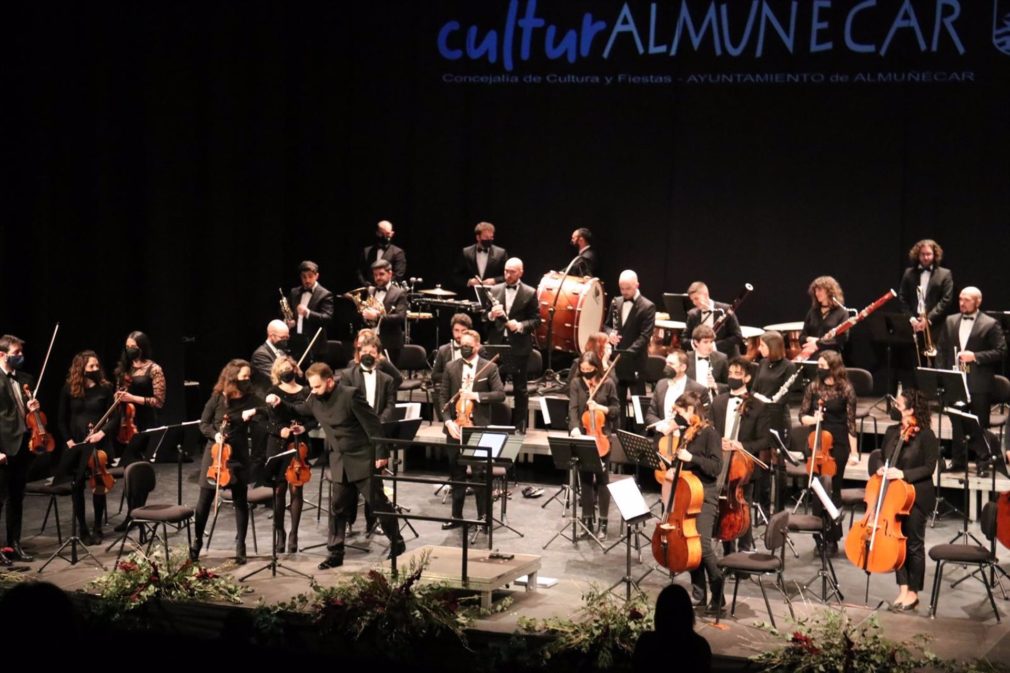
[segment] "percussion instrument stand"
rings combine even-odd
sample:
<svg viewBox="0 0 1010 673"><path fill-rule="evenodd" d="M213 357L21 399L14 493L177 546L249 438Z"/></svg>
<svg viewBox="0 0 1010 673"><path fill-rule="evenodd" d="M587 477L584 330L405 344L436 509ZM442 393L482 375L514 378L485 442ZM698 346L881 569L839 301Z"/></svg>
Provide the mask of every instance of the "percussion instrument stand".
<svg viewBox="0 0 1010 673"><path fill-rule="evenodd" d="M105 566L93 555L78 535L78 512L77 499L72 495L72 525L71 534L68 538L49 558L36 572L42 573L44 569L58 557L66 561L72 566L76 565L81 559L78 554L78 546L80 546L82 553L93 561L105 572ZM76 489L77 485L77 475L71 481L72 494ZM63 550L70 545L70 557L63 556Z"/></svg>
<svg viewBox="0 0 1010 673"><path fill-rule="evenodd" d="M560 298L564 282L567 278L574 263L581 258L581 255L577 255L568 264L558 284L553 303L548 308L548 315L547 332L545 342L547 353L547 365L541 378L542 382L550 381L553 385L561 387L563 385L560 380L558 373L554 371L552 367L554 346L553 348L553 335L554 319L557 304ZM548 386L542 386L543 389Z"/></svg>

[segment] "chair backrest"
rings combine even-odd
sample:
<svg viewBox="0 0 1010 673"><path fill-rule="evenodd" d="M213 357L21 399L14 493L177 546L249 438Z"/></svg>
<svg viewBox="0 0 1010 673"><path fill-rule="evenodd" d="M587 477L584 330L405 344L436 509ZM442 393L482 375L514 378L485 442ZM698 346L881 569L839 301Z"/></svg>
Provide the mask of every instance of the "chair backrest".
<svg viewBox="0 0 1010 673"><path fill-rule="evenodd" d="M338 340L329 340L327 343L326 354L324 360L335 372L345 368L349 362L349 358L342 341Z"/></svg>
<svg viewBox="0 0 1010 673"><path fill-rule="evenodd" d="M984 505L981 513L979 517L979 523L981 531L988 540L992 541L996 537L998 507L996 502L989 502Z"/></svg>
<svg viewBox="0 0 1010 673"><path fill-rule="evenodd" d="M868 472L868 476L872 477L877 471L884 464L884 460L882 452L880 449L876 449L870 453L867 466Z"/></svg>
<svg viewBox="0 0 1010 673"><path fill-rule="evenodd" d="M868 370L859 368L846 368L846 374L852 386L857 397L869 397L873 395L873 391L874 383L873 376Z"/></svg>
<svg viewBox="0 0 1010 673"><path fill-rule="evenodd" d="M130 502L145 502L149 493L154 490L156 483L156 478L153 466L145 461L138 461L127 466L124 476L127 497Z"/></svg>
<svg viewBox="0 0 1010 673"><path fill-rule="evenodd" d="M490 425L512 425L512 410L508 405L503 402L499 402L490 404Z"/></svg>
<svg viewBox="0 0 1010 673"><path fill-rule="evenodd" d="M1005 404L1010 403L1010 379L1001 375L996 375L994 378L991 401L996 404Z"/></svg>
<svg viewBox="0 0 1010 673"><path fill-rule="evenodd" d="M405 344L400 352L398 361L396 364L399 369L409 373L428 368L427 359L427 353L423 346L416 344Z"/></svg>
<svg viewBox="0 0 1010 673"><path fill-rule="evenodd" d="M764 542L767 549L772 552L785 545L786 541L790 511L784 510L773 515L769 521L765 531Z"/></svg>
<svg viewBox="0 0 1010 673"><path fill-rule="evenodd" d="M646 383L654 384L660 380L663 376L663 372L666 362L665 358L659 356L651 355L647 357L643 377Z"/></svg>
<svg viewBox="0 0 1010 673"><path fill-rule="evenodd" d="M527 361L527 371L529 379L534 379L540 376L542 372L543 360L541 353L537 350L532 350Z"/></svg>

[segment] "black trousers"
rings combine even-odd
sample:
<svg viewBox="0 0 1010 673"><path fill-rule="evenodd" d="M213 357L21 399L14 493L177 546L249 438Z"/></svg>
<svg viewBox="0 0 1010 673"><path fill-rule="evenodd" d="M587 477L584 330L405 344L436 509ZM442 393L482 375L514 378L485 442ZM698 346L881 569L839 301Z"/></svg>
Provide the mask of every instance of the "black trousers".
<svg viewBox="0 0 1010 673"><path fill-rule="evenodd" d="M505 373L513 385L513 392L514 404L512 422L516 427L526 429L529 412L528 377L528 363L529 355L518 355L512 354L512 366L507 369Z"/></svg>
<svg viewBox="0 0 1010 673"><path fill-rule="evenodd" d="M458 460L459 448L451 448L450 453L450 470L449 477L451 481L467 481L466 464L461 464ZM462 486L452 486L452 495L451 515L455 518L463 518L463 511L465 502L466 488ZM478 518L483 519L487 510L487 497L486 488L481 484L474 484L473 489L475 495ZM485 472L482 468L476 466L472 468L473 481L478 481Z"/></svg>
<svg viewBox="0 0 1010 673"><path fill-rule="evenodd" d="M29 436L27 432L22 440L21 446L17 453L13 455L8 454L6 463L0 466L0 509L6 508L7 545L20 543L22 531L23 504L28 471L32 457L28 447Z"/></svg>
<svg viewBox="0 0 1010 673"><path fill-rule="evenodd" d="M87 485L87 463L93 452L93 446L89 444L80 444L65 449L54 475L55 480L63 480L67 478L72 479L72 503L80 535L89 532L86 522L85 499L85 492ZM104 520L107 503L107 498L105 494L93 493L92 500L94 515L94 530L100 530ZM106 445L99 445L101 450L106 450Z"/></svg>
<svg viewBox="0 0 1010 673"><path fill-rule="evenodd" d="M702 510L697 519L697 525L702 547L702 558L700 566L690 572L692 587L705 591L705 577L715 599L722 591L723 583L723 577L713 545L713 533L718 512L717 495L714 491L710 494L706 492Z"/></svg>
<svg viewBox="0 0 1010 673"><path fill-rule="evenodd" d="M822 480L836 507L841 508L841 492L844 480L844 473L850 453L851 453L848 436L847 429L838 430L834 428L828 428L834 438L831 453L836 463L837 473L834 477L822 477ZM829 528L826 538L828 542L836 542L842 538L842 528L840 523L835 523ZM811 492L809 496L814 514L824 517L828 515L816 495Z"/></svg>
<svg viewBox="0 0 1010 673"><path fill-rule="evenodd" d="M906 547L906 557L904 565L895 572L897 585L908 585L909 589L916 592L920 591L924 588L925 566L925 544L924 540L926 523L932 510L932 503L928 509L920 507L917 502L909 515L902 523L902 532L907 536Z"/></svg>
<svg viewBox="0 0 1010 673"><path fill-rule="evenodd" d="M347 519L351 506L355 504L360 493L371 505L382 525L384 533L391 544L401 540L397 518L388 515L393 514L393 508L381 487L381 481L368 476L363 479L352 481L348 480L346 473L337 470L333 464L333 458L331 453L331 470L334 480L331 484L332 491L327 548L331 556L342 557L344 552ZM336 479L339 474L340 480Z"/></svg>
<svg viewBox="0 0 1010 673"><path fill-rule="evenodd" d="M580 499L583 518L593 518L596 504L598 503L600 520L605 522L608 516L611 497L608 487L610 471L608 462L604 460L603 465L604 469L603 473L598 475L589 471L579 471L581 490Z"/></svg>
<svg viewBox="0 0 1010 673"><path fill-rule="evenodd" d="M235 513L236 535L236 544L245 544L249 517L249 508L247 498L247 484L242 475L229 466L232 471L232 479L229 488ZM198 545L202 544L204 531L214 503L216 489L202 484L195 510L195 541Z"/></svg>

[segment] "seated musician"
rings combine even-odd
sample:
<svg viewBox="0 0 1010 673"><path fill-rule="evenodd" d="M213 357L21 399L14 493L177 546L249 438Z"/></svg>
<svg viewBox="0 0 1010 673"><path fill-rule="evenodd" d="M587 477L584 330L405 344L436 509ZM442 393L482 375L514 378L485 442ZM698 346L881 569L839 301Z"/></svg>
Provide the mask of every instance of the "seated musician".
<svg viewBox="0 0 1010 673"><path fill-rule="evenodd" d="M685 392L694 392L701 396L705 405L708 400L708 390L702 385L690 379L687 375L687 356L685 352L679 349L674 349L666 357L666 365L663 371L663 379L657 382L646 414L645 421L647 425L656 427L658 431L663 432L659 428L660 424L666 423L669 428L669 422L673 417L674 402Z"/></svg>
<svg viewBox="0 0 1010 673"><path fill-rule="evenodd" d="M610 343L608 334L605 332L597 332L590 335L583 352L594 352L599 359L603 367L605 372L610 365L613 347ZM579 376L579 360L577 357L570 367L567 380L570 382ZM616 384L616 368L610 368L609 376L613 378Z"/></svg>
<svg viewBox="0 0 1010 673"><path fill-rule="evenodd" d="M620 410L615 380L609 376L603 379L603 367L595 352L586 351L577 359L580 375L569 382L569 408L568 421L571 436L581 436L592 431L583 424L582 416L587 410L591 412L602 411L605 415L605 421L600 431L608 437L613 433ZM600 540L606 539L610 498L610 493L606 486L609 481L609 449L602 457L604 472L598 475L590 471L580 471L582 521L588 529L593 530L594 511L597 501L599 505L599 528L596 534ZM589 397L590 388L595 389L593 396Z"/></svg>
<svg viewBox="0 0 1010 673"><path fill-rule="evenodd" d="M369 288L369 295L382 305L382 312L369 308L364 309L361 314L368 325L375 325L374 330L381 340L386 355L393 365L398 365L400 352L404 344L404 332L406 315L408 311L408 299L406 291L392 284L393 272L391 263L384 258L372 263L372 272L375 285Z"/></svg>
<svg viewBox="0 0 1010 673"><path fill-rule="evenodd" d="M480 336L476 331L470 330L463 334L460 344L461 358L448 364L443 372L438 401L439 405L443 410L445 434L453 439L449 443L450 479L454 481L466 480L466 466L458 462L459 448L462 443L461 427L465 425L482 426L490 425L492 418L492 404L505 402L504 388L496 365L479 357ZM466 488L454 487L452 491L452 517L462 519ZM487 510L486 493L483 488L475 488L478 516L482 518ZM443 529L455 528L462 524L447 522L442 525ZM469 411L469 418L464 413Z"/></svg>
<svg viewBox="0 0 1010 673"><path fill-rule="evenodd" d="M689 286L687 294L694 307L688 313L686 318L684 334L693 335L696 327L703 325L713 328L718 320L733 307L729 304L715 301L711 299L707 285L699 280ZM735 315L728 315L719 330L719 334L714 336L716 349L724 355L731 356L738 354L745 344L739 322Z"/></svg>
<svg viewBox="0 0 1010 673"><path fill-rule="evenodd" d="M727 381L727 367L728 357L715 349L715 334L711 327L703 324L696 326L691 334L692 351L687 354L687 376L707 388L712 396L724 388Z"/></svg>
<svg viewBox="0 0 1010 673"><path fill-rule="evenodd" d="M465 313L456 313L451 317L450 326L452 337L449 342L438 347L432 367L431 376L431 381L435 391L434 398L437 400L443 372L448 364L460 358L460 342L463 334L467 331L473 329L473 322L470 316ZM435 411L438 418L442 420L440 405L435 405Z"/></svg>
<svg viewBox="0 0 1010 673"><path fill-rule="evenodd" d="M808 293L813 303L804 320L801 338L805 351L814 350L810 358L814 359L823 350L830 349L840 353L848 338L847 332L829 340L822 339L828 332L840 325L848 319L849 313L844 307L844 294L838 282L832 276L821 276L814 279L808 287Z"/></svg>
<svg viewBox="0 0 1010 673"><path fill-rule="evenodd" d="M402 372L386 357L382 348L381 347L381 339L378 357L377 369L393 379L394 390L397 390L404 379ZM359 330L355 338L355 345L352 360L357 363L361 345L374 339L378 339L377 333L372 328L364 328Z"/></svg>

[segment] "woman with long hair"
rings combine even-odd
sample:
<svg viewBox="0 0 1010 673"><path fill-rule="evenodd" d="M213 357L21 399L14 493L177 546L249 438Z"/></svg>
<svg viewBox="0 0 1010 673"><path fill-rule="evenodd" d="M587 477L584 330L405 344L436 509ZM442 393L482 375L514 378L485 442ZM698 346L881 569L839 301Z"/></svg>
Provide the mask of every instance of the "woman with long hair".
<svg viewBox="0 0 1010 673"><path fill-rule="evenodd" d="M808 287L808 293L811 299L811 306L804 320L801 339L805 349L815 348L812 358L822 351L829 349L841 352L847 340L847 333L831 339L824 339L829 331L840 325L848 319L849 313L844 307L844 294L838 282L832 276L821 276L814 279Z"/></svg>

